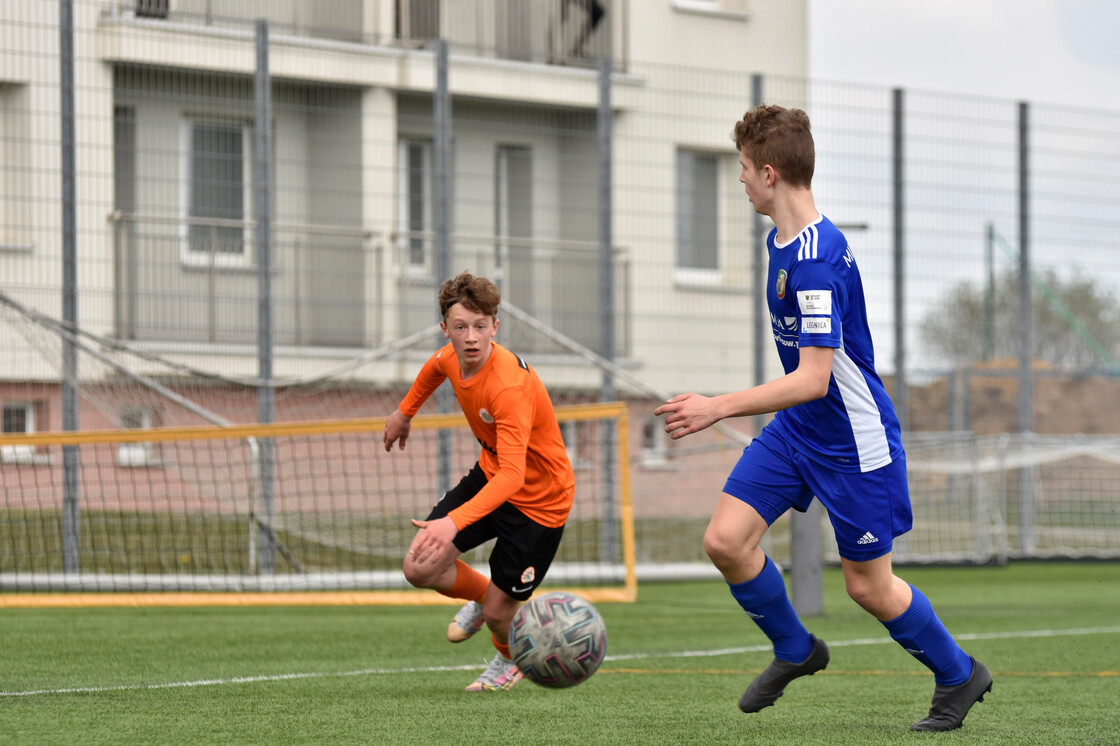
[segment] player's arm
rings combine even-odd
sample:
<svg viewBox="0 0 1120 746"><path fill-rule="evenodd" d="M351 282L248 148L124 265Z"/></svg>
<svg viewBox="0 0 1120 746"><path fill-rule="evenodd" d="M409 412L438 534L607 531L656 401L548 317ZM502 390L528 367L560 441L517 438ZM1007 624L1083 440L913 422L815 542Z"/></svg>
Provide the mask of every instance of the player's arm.
<svg viewBox="0 0 1120 746"><path fill-rule="evenodd" d="M799 352L799 364L795 370L779 378L749 389L712 397L707 397L691 393L675 396L655 410L655 415L665 415L665 430L674 439L700 431L726 418L771 413L823 397L828 393L834 349L830 347L802 347Z"/></svg>
<svg viewBox="0 0 1120 746"><path fill-rule="evenodd" d="M430 358L421 369L408 393L397 409L387 420L383 436L383 444L386 451L391 451L393 444L399 442L399 448L403 450L410 432L412 418L427 399L443 382L446 378L439 366L440 357L446 350L441 350Z"/></svg>

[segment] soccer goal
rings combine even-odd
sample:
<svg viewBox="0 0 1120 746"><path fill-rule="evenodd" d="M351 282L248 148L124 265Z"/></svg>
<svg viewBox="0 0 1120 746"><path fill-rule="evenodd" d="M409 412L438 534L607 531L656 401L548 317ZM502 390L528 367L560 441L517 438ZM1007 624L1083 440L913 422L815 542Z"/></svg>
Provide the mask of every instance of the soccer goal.
<svg viewBox="0 0 1120 746"><path fill-rule="evenodd" d="M272 424L112 430L3 436L1 447L35 453L37 459L3 464L5 517L0 528L6 536L0 581L6 591L308 592L346 591L341 600L390 603L440 601L438 594L409 592L399 565L415 531L408 519L425 517L440 493L438 464L450 439L451 474L465 474L478 456L475 441L461 414L417 415L405 451L385 454L380 439L384 418ZM557 419L580 432L579 470L574 507L548 581L549 588L577 588L588 599L629 600L635 597L634 543L627 454L617 445L627 439L626 407L617 403L559 407ZM80 452L78 571L67 572L60 533L64 488L63 451L70 446ZM486 553L482 547L466 558L485 571ZM612 476L603 468L612 463L620 466Z"/></svg>

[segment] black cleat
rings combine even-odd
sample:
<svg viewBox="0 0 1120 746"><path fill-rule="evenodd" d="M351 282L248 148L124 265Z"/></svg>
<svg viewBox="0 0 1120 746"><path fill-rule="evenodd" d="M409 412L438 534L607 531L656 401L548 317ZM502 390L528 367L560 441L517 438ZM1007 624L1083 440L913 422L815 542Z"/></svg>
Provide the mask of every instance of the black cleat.
<svg viewBox="0 0 1120 746"><path fill-rule="evenodd" d="M967 681L962 684L954 686L936 685L928 717L911 725L910 729L916 731L948 731L961 727L966 716L974 704L983 701L985 694L991 691L993 679L991 673L984 664L971 658L973 665L972 673Z"/></svg>
<svg viewBox="0 0 1120 746"><path fill-rule="evenodd" d="M794 663L775 658L766 669L753 680L739 701L739 708L746 713L754 713L772 705L783 693L786 686L796 678L813 674L825 668L830 660L828 647L824 642L810 634L813 645L811 652L802 662Z"/></svg>

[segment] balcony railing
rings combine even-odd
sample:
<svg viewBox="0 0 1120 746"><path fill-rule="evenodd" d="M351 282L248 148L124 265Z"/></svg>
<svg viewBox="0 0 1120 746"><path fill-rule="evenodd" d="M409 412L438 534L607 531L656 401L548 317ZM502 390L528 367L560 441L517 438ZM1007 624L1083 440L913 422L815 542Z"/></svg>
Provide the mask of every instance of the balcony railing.
<svg viewBox="0 0 1120 746"><path fill-rule="evenodd" d="M257 342L258 269L253 258L253 224L245 221L113 214L115 283L114 330L119 339L190 343L251 345ZM368 231L326 226L277 224L274 228L272 244L272 272L273 340L277 345L357 347L377 342L377 336L366 328L369 321L377 325L377 315L366 315L376 301L366 297L368 287L379 287L371 278L381 271L376 236Z"/></svg>
<svg viewBox="0 0 1120 746"><path fill-rule="evenodd" d="M363 41L366 27L365 14L370 3L359 0L254 0L107 0L111 14L117 17L131 14L138 18L164 20L180 23L229 28L249 28L258 19L267 19L275 34L357 42Z"/></svg>
<svg viewBox="0 0 1120 746"><path fill-rule="evenodd" d="M590 66L600 57L622 60L626 2L622 0L398 0L396 37L403 42L421 44L440 38L448 40L454 53L548 64Z"/></svg>
<svg viewBox="0 0 1120 746"><path fill-rule="evenodd" d="M436 283L429 264L415 260L431 257L432 233L398 233L389 235L393 256L383 253L383 234L355 228L276 224L272 233L272 272L273 342L278 345L305 347L373 347L429 326L436 318ZM112 215L115 277L114 328L118 339L193 344L252 345L257 342L258 269L253 258L253 224L247 221L131 215L117 212ZM598 353L602 348L602 308L599 290L600 251L594 242L511 238L452 234L453 265L494 279L506 300L532 316L548 334L507 317L502 323L502 341L519 352L562 357L573 355L564 338ZM615 357L629 356L629 263L624 251L614 251ZM397 278L395 298L379 295L388 271ZM396 319L393 330L384 327L389 318Z"/></svg>
<svg viewBox="0 0 1120 746"><path fill-rule="evenodd" d="M619 68L624 67L627 0L394 0L392 28L379 28L382 18L368 16L378 4L361 0L122 0L105 0L111 15L226 28L248 28L259 18L267 19L276 34L379 44L391 43L420 48L437 39L447 39L456 54L557 65L593 67L598 57L612 58Z"/></svg>

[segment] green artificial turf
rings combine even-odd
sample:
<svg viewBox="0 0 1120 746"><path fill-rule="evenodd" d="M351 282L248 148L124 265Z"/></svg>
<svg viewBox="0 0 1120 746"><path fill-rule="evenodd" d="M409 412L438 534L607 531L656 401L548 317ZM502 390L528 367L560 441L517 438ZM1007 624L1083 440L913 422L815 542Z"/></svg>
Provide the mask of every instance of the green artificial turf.
<svg viewBox="0 0 1120 746"><path fill-rule="evenodd" d="M804 620L833 650L828 670L794 683L774 707L746 716L735 706L744 687L771 659L764 640L719 582L642 584L635 604L599 604L608 628L608 658L590 681L568 690L548 690L524 680L509 692L469 694L462 691L494 653L485 634L455 646L443 640L451 607L264 607L16 609L0 610L0 744L294 744L298 743L425 744L888 744L921 742L995 744L1118 744L1120 736L1120 564L1102 563L1014 563L1006 567L903 568L898 573L925 592L952 633L993 671L994 691L971 712L962 730L946 734L911 733L907 725L925 715L933 688L932 676L888 638L882 626L847 599L838 570L825 570L825 615Z"/></svg>

